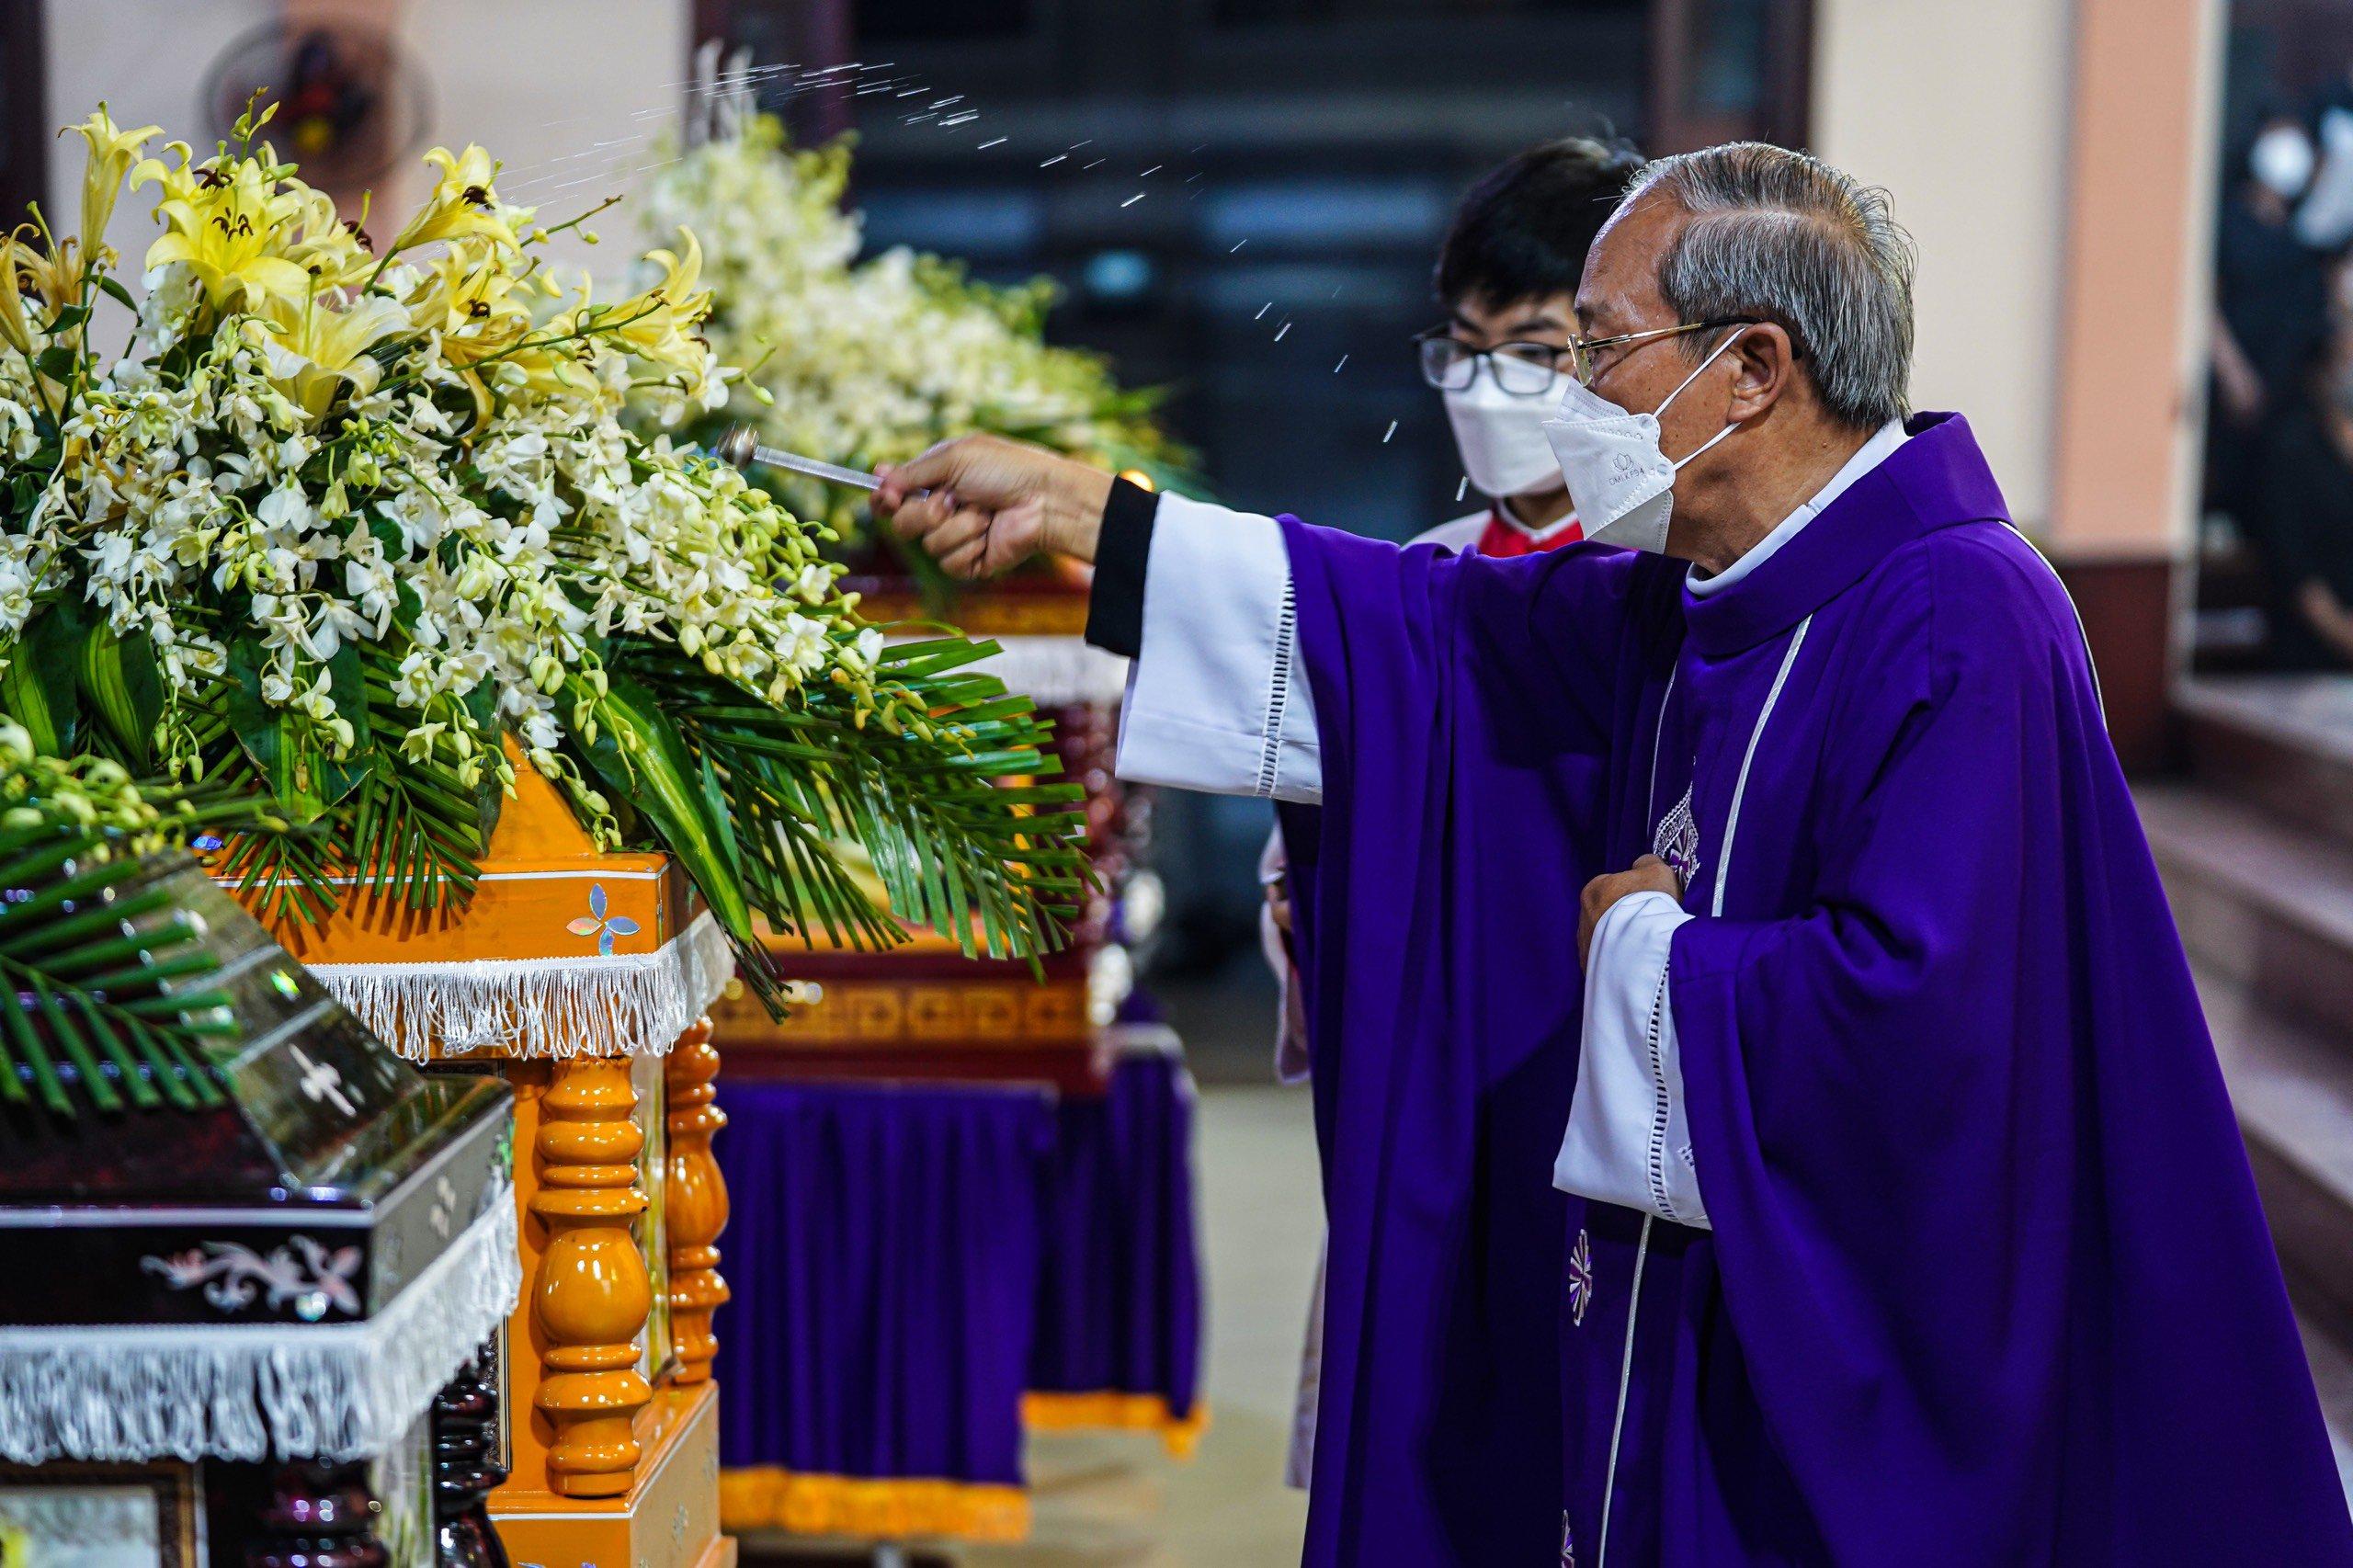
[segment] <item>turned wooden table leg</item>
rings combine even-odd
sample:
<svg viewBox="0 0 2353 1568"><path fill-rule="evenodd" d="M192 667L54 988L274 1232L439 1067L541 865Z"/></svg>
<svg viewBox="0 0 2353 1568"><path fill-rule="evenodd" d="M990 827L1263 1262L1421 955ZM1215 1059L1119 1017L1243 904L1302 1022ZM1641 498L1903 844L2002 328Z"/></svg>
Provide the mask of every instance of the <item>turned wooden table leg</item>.
<svg viewBox="0 0 2353 1568"><path fill-rule="evenodd" d="M704 1016L681 1037L666 1064L668 1154L665 1180L665 1209L669 1244L671 1335L678 1363L674 1381L684 1385L709 1381L718 1345L710 1324L714 1310L730 1299L730 1290L716 1267L722 1255L714 1244L728 1221L729 1204L722 1175L711 1151L711 1138L728 1120L714 1103L720 1058L710 1042L713 1023Z"/></svg>
<svg viewBox="0 0 2353 1568"><path fill-rule="evenodd" d="M432 1408L431 1439L434 1469L434 1506L437 1548L436 1568L508 1568L509 1561L489 1518L484 1499L506 1476L494 1457L499 1416L498 1397L492 1385L496 1357L494 1341L464 1364L437 1398Z"/></svg>
<svg viewBox="0 0 2353 1568"><path fill-rule="evenodd" d="M649 1200L636 1184L636 1163L644 1137L631 1117L636 1103L627 1059L579 1058L558 1062L541 1105L536 1148L540 1161L540 1188L529 1205L549 1233L533 1293L534 1316L544 1341L540 1358L544 1375L533 1402L555 1430L547 1456L550 1486L560 1494L579 1497L620 1495L630 1491L642 1451L631 1429L634 1415L651 1400L651 1389L639 1369L639 1339L651 1306L651 1284L631 1227Z"/></svg>

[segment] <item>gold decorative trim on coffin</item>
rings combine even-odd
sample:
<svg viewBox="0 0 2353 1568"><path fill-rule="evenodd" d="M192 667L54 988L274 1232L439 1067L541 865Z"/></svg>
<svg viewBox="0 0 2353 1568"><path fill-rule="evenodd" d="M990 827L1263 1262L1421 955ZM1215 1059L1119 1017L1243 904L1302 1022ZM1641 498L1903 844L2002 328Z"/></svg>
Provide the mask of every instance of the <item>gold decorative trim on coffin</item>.
<svg viewBox="0 0 2353 1568"><path fill-rule="evenodd" d="M1026 1540L1030 1527L1030 1500L1021 1486L923 1478L881 1479L797 1472L779 1467L723 1468L719 1476L722 1525L730 1531L779 1530L802 1535L842 1536L893 1540L930 1537L973 1542L1011 1543Z"/></svg>
<svg viewBox="0 0 2353 1568"><path fill-rule="evenodd" d="M1057 581L1014 588L999 583L987 591L965 595L955 607L956 624L967 636L994 639L1010 636L1083 636L1090 604L1082 585ZM898 580L847 579L844 585L860 592L859 613L871 623L917 625L937 622L938 611Z"/></svg>
<svg viewBox="0 0 2353 1568"><path fill-rule="evenodd" d="M821 1005L797 1008L782 1021L770 1020L756 999L729 996L710 1009L729 1040L740 1044L747 1034L784 1049L868 1048L898 1045L962 1045L972 1047L1086 1047L1090 1041L1085 985L1076 981L1038 983L1024 976L1017 980L963 984L935 979L825 979Z"/></svg>
<svg viewBox="0 0 2353 1568"><path fill-rule="evenodd" d="M517 797L506 802L472 899L462 907L437 912L413 909L395 898L347 889L339 911L318 926L290 918L266 922L274 936L374 1032L413 1062L490 1051L512 1058L662 1054L719 996L735 970L732 949L676 862L662 853L600 853L552 786L518 760ZM234 893L233 879L215 878Z"/></svg>

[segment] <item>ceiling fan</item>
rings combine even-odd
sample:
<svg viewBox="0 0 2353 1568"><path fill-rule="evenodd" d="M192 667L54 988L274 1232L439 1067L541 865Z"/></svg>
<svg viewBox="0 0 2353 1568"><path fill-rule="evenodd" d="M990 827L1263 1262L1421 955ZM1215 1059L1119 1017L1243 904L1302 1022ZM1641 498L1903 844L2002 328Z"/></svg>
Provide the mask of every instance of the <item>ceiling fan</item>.
<svg viewBox="0 0 2353 1568"><path fill-rule="evenodd" d="M224 137L256 96L279 106L267 134L284 154L301 164L304 177L322 187L348 189L371 179L416 149L427 124L431 97L422 71L394 33L367 18L312 14L267 22L235 40L209 70L201 104L210 134Z"/></svg>

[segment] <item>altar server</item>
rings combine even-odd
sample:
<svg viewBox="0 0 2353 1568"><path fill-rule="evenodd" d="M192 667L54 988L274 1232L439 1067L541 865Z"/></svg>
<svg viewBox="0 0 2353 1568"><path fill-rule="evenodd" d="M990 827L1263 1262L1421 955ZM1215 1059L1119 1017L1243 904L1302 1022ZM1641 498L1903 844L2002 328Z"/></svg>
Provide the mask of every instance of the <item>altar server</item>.
<svg viewBox="0 0 2353 1568"><path fill-rule="evenodd" d="M1592 240L1640 165L1631 145L1570 136L1531 147L1487 172L1467 191L1449 227L1431 279L1446 319L1414 340L1424 381L1441 395L1467 482L1485 498L1485 506L1417 533L1409 542L1504 557L1545 552L1583 538L1545 427L1572 380L1566 365L1576 324L1574 297ZM1261 926L1262 946L1284 989L1277 1041L1277 1077L1286 1083L1305 1081L1310 1066L1298 998L1293 993L1284 856L1278 828L1261 858L1258 878L1269 894Z"/></svg>
<svg viewBox="0 0 2353 1568"><path fill-rule="evenodd" d="M1442 396L1467 481L1487 499L1483 507L1420 533L1412 542L1505 557L1546 551L1581 537L1561 471L1543 428L1571 381L1566 363L1575 325L1574 295L1590 244L1640 163L1626 144L1571 136L1529 148L1486 173L1463 197L1442 244L1432 281L1446 319L1415 340L1424 381ZM1540 1469L1558 1446L1557 1421L1542 1406L1557 1355L1543 1293L1505 1294L1497 1304L1518 1321L1481 1323L1473 1347L1529 1397L1497 1400L1484 1409L1521 1462ZM1526 1278L1556 1276L1563 1242L1555 1199L1519 1181L1473 1189L1503 1201L1478 1223L1463 1227L1452 1268L1484 1270L1479 1253L1502 1253ZM1290 926L1285 854L1279 827L1270 837L1258 871L1269 896L1262 914L1262 942L1281 987L1275 1071L1283 1083L1304 1082L1311 1065L1298 966L1300 940ZM1322 1351L1323 1265L1318 1261L1285 1480L1303 1489L1309 1484ZM1561 1061L1554 1085L1559 1103L1517 1122L1528 1140L1506 1163L1521 1167L1550 1157L1551 1127L1565 1109L1569 1062ZM1467 1144L1454 1179L1473 1184L1491 1155ZM1478 1085L1456 1105L1424 1106L1422 1113L1446 1116L1461 1108L1478 1119ZM1474 1074L1485 1064L1467 1059L1459 1065Z"/></svg>
<svg viewBox="0 0 2353 1568"><path fill-rule="evenodd" d="M1651 165L1593 248L1581 290L1577 378L1552 433L1586 533L1635 547L1504 562L1392 548L1302 525L1129 493L1074 464L998 442L953 443L892 476L886 506L916 483L944 492L898 513L956 571L993 570L1044 543L1097 559L1094 636L1138 651L1121 766L1154 780L1324 802L1318 854L1294 844L1296 918L1314 939L1307 1006L1314 1039L1404 1038L1429 1053L1473 1033L1581 1042L1575 1095L1552 1174L1572 1198L1563 1293L1565 1472L1541 1498L1458 1471L1442 1426L1383 1423L1381 1391L1474 1296L1367 1300L1363 1259L1460 1221L1415 1200L1412 1173L1427 1152L1382 1131L1397 1085L1318 1073L1319 1110L1343 1123L1334 1196L1325 1389L1306 1555L1320 1563L1938 1563L2353 1562L2353 1527L2187 964L2112 748L2078 624L2052 571L2018 534L1965 419L1905 413L1913 259L1881 196L1802 153L1738 143ZM1560 928L1576 915L1590 943L1585 983Z"/></svg>
<svg viewBox="0 0 2353 1568"><path fill-rule="evenodd" d="M1568 385L1568 346L1575 329L1574 295L1589 245L1640 165L1630 146L1572 136L1532 147L1491 170L1466 192L1443 241L1431 282L1446 318L1416 339L1424 381L1441 394L1466 479L1488 505L1421 534L1415 540L1503 556L1537 552L1579 538L1571 500L1543 427Z"/></svg>

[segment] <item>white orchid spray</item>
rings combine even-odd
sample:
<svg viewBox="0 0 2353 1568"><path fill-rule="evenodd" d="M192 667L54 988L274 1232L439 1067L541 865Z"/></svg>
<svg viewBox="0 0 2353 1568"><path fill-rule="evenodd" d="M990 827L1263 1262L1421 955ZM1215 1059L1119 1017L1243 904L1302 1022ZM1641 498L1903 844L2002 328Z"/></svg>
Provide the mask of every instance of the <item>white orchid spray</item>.
<svg viewBox="0 0 2353 1568"><path fill-rule="evenodd" d="M829 540L728 468L637 426L721 407L740 378L709 342L701 247L691 233L650 256L647 287L605 302L547 278L540 247L564 228L500 199L487 153L435 150L436 188L381 250L257 137L265 113L208 155L115 127L102 109L77 129L91 145L82 234L58 243L40 223L0 244L0 708L46 755L85 754L266 799L290 830L241 834L229 861L267 913L317 919L336 906L341 876L433 908L468 894L519 752L606 846L656 845L678 855L767 993L754 915L810 940L881 944L921 920L993 953L1036 954L1055 945L1082 878L1070 787L1040 782L1042 725L969 665L990 650L955 637L885 646L821 556ZM100 235L124 182L160 193L141 300L121 286ZM825 849L836 838L863 845L883 874L890 912L862 896ZM88 340L103 296L137 312L131 347L108 360Z"/></svg>
<svg viewBox="0 0 2353 1568"><path fill-rule="evenodd" d="M860 219L842 207L852 152L847 138L813 151L790 147L776 117L746 113L657 175L645 199L647 221L657 235L688 226L703 241L701 278L714 301L706 328L723 361L751 367L745 379L719 389L727 420L752 424L763 442L859 468L904 461L947 437L980 429L1030 439L1113 470L1140 470L1158 482L1183 478L1189 460L1157 424L1158 392L1122 389L1101 357L1047 344L1042 326L1055 287L1043 280L1010 290L972 280L957 263L899 247L860 262ZM779 476L780 494L847 534L857 527L861 501L848 493Z"/></svg>

